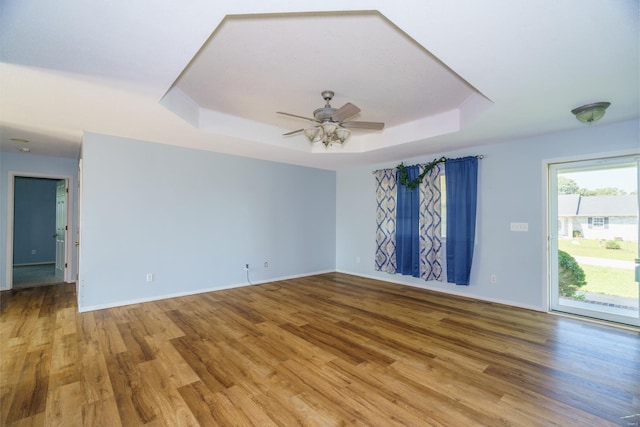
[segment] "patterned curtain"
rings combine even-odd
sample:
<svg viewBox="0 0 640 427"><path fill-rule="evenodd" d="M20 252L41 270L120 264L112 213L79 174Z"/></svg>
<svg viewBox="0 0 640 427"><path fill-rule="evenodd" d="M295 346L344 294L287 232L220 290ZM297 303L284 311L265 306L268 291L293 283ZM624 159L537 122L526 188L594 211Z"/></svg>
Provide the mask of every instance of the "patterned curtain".
<svg viewBox="0 0 640 427"><path fill-rule="evenodd" d="M445 167L441 164L436 164L425 176L419 187L420 197L419 233L420 243L420 277L426 281L434 280L443 281L442 254L441 221L441 192L440 179ZM420 165L420 173L424 172L424 165Z"/></svg>
<svg viewBox="0 0 640 427"><path fill-rule="evenodd" d="M396 177L396 168L379 170L374 172L376 183L376 201L377 205L376 210L376 241L375 270L394 274L396 271L396 197L397 190Z"/></svg>

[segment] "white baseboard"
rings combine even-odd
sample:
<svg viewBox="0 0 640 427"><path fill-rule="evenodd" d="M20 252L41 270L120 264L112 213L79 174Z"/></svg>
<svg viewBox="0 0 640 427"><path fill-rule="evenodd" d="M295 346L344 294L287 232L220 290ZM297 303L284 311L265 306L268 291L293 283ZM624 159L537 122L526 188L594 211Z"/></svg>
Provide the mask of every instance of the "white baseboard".
<svg viewBox="0 0 640 427"><path fill-rule="evenodd" d="M96 305L88 306L82 306L78 302L78 311L82 313L92 311L118 307L166 299L194 295L211 292L242 287L251 286L303 277L305 277L334 272L334 270L320 271L268 279L269 280L253 281L251 285L245 282L214 287L203 288L181 292L141 298Z"/></svg>
<svg viewBox="0 0 640 427"><path fill-rule="evenodd" d="M341 270L336 270L336 272L387 282L393 283L436 292L475 299L481 301L496 303L519 308L541 312L548 312L544 307L534 306L501 299L490 298L472 293L459 292L454 290L445 290L438 288L430 287L425 280L424 285L417 285L412 283L408 283L400 280L394 279L392 274L388 279L377 276Z"/></svg>
<svg viewBox="0 0 640 427"><path fill-rule="evenodd" d="M325 270L295 275L285 276L252 282L252 285L245 282L215 287L210 287L187 291L156 296L122 301L83 307L79 305L79 312L85 312L105 309L178 297L201 294L202 293L212 292L248 286L254 286L274 282L334 272L347 274L387 282L428 290L441 293L471 298L483 301L495 303L541 312L548 312L542 307L538 307L501 299L489 298L475 294L469 293L445 290L428 286L428 282L424 282L424 286L404 282L393 278L393 276L386 278L343 270Z"/></svg>

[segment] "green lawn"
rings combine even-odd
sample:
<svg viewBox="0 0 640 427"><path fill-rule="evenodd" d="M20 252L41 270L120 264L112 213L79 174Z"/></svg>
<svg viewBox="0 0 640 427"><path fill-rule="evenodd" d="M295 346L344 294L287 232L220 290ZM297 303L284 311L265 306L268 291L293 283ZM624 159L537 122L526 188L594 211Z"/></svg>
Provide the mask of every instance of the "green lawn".
<svg viewBox="0 0 640 427"><path fill-rule="evenodd" d="M621 249L615 250L605 248L604 243L598 240L578 239L558 239L558 248L574 256L581 256L612 259L620 260L633 261L638 257L638 242L623 241L619 242Z"/></svg>
<svg viewBox="0 0 640 427"><path fill-rule="evenodd" d="M588 292L632 298L638 298L638 283L635 282L635 275L633 270L628 270L605 267L589 265L580 265L585 273L587 285L580 288L580 291Z"/></svg>
<svg viewBox="0 0 640 427"><path fill-rule="evenodd" d="M579 264L585 273L587 285L583 286L580 291L634 298L638 298L638 285L635 281L635 270L629 270L598 266ZM605 249L604 242L598 240L578 239L558 239L558 248L574 256L579 256L630 261L634 261L638 256L638 246L636 242L625 241L619 242L621 250Z"/></svg>

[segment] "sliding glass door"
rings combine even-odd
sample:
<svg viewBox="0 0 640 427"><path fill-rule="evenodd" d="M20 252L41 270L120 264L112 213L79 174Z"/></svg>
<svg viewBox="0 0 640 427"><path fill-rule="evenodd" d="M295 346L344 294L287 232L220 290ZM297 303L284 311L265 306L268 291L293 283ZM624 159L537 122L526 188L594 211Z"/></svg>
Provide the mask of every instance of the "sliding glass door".
<svg viewBox="0 0 640 427"><path fill-rule="evenodd" d="M640 156L625 156L555 164L549 165L549 228L550 308L553 310L632 325L640 326L640 309L639 304L640 290L636 271L639 255L639 225L638 221L639 199L638 193Z"/></svg>

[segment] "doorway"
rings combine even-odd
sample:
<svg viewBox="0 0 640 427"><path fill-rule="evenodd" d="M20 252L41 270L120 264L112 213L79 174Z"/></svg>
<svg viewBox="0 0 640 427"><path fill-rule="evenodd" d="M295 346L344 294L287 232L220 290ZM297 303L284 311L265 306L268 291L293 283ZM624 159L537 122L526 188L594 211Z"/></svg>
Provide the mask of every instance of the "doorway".
<svg viewBox="0 0 640 427"><path fill-rule="evenodd" d="M556 311L636 326L640 326L640 288L635 271L639 256L639 234L638 207L640 203L638 192L640 156L623 156L571 162L549 164L549 234L550 310Z"/></svg>
<svg viewBox="0 0 640 427"><path fill-rule="evenodd" d="M63 283L68 279L68 249L66 245L69 221L67 208L69 196L67 190L70 179L65 177L26 176L12 175L9 197L9 217L8 262L7 283L14 289Z"/></svg>

